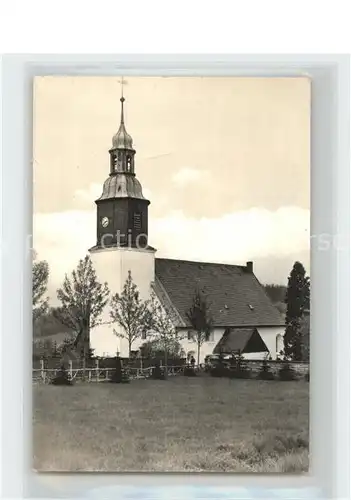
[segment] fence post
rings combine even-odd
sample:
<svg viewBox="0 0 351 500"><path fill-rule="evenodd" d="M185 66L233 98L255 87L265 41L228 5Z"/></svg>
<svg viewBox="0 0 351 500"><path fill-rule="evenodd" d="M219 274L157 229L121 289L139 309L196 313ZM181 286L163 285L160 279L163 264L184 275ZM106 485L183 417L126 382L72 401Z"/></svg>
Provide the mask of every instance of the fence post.
<svg viewBox="0 0 351 500"><path fill-rule="evenodd" d="M88 381L91 382L91 369L89 369L88 374Z"/></svg>
<svg viewBox="0 0 351 500"><path fill-rule="evenodd" d="M86 360L84 356L83 361L83 381L85 381L86 377Z"/></svg>
<svg viewBox="0 0 351 500"><path fill-rule="evenodd" d="M96 359L96 374L97 382L99 382L99 377L100 379L99 374L100 376L99 371L99 361L100 360Z"/></svg>
<svg viewBox="0 0 351 500"><path fill-rule="evenodd" d="M44 363L44 359L42 358L41 357L40 361L41 377L43 382L45 383L45 376Z"/></svg>
<svg viewBox="0 0 351 500"><path fill-rule="evenodd" d="M73 376L72 364L72 360L70 360L68 361L69 367L69 374L71 381Z"/></svg>

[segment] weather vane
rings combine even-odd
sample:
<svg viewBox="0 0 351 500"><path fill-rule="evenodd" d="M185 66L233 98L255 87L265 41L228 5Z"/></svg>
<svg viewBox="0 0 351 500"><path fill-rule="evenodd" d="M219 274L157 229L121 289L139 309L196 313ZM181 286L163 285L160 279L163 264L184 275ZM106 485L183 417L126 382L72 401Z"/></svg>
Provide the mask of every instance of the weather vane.
<svg viewBox="0 0 351 500"><path fill-rule="evenodd" d="M121 98L124 98L124 85L128 84L127 83L127 82L123 76L117 81L120 83L121 87Z"/></svg>

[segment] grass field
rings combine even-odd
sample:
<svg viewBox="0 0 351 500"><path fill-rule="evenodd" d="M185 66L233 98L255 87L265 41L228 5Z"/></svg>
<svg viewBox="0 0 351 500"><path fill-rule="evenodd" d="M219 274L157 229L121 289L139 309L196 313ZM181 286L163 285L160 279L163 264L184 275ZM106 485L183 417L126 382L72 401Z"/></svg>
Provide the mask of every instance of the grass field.
<svg viewBox="0 0 351 500"><path fill-rule="evenodd" d="M209 377L190 378L179 376L166 381L136 380L124 385L104 383L78 384L72 387L34 386L33 413L34 437L34 469L42 471L145 471L267 472L308 472L308 382L292 382L218 379Z"/></svg>

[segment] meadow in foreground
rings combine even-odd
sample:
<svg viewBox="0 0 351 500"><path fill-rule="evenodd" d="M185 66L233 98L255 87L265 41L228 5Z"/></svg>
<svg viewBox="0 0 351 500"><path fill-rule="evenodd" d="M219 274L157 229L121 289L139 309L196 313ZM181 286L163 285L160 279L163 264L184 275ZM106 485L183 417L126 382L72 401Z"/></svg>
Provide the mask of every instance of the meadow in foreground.
<svg viewBox="0 0 351 500"><path fill-rule="evenodd" d="M204 377L190 378L178 376L165 381L147 380L134 380L129 384L113 384L105 383L77 384L71 387L37 385L33 386L33 467L39 471L89 471L242 472L285 472L299 473L308 471L309 399L309 384L303 381L292 382L227 379Z"/></svg>

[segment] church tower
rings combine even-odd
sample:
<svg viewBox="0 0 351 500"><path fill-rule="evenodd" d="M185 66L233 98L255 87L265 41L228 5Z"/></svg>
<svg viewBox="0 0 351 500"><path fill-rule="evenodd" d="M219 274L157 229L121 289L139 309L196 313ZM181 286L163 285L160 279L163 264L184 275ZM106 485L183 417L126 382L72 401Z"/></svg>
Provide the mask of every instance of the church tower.
<svg viewBox="0 0 351 500"><path fill-rule="evenodd" d="M148 224L148 206L150 202L143 197L141 185L135 174L135 151L132 138L126 131L124 120L124 97L121 96L121 120L119 129L112 139L112 147L109 151L110 159L110 171L109 176L104 182L102 195L96 200L97 208L97 247L126 246L141 248L147 248Z"/></svg>
<svg viewBox="0 0 351 500"><path fill-rule="evenodd" d="M155 270L155 249L148 245L148 207L150 203L143 195L142 187L136 176L135 169L135 151L132 138L126 131L124 113L125 97L121 96L121 115L119 129L112 139L112 146L109 151L109 175L103 184L101 196L96 200L97 214L96 245L89 250L93 264L100 282L107 282L112 295L121 292L130 270L134 282L137 286L143 300L150 298L152 284L154 280ZM101 324L91 332L91 345L97 355L115 355L117 350L123 356L128 348L123 339L117 338L112 329L118 329L118 325L112 325L110 317L108 304L105 309Z"/></svg>

